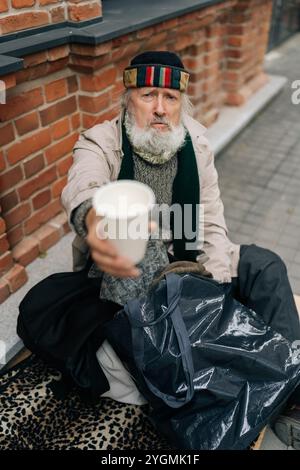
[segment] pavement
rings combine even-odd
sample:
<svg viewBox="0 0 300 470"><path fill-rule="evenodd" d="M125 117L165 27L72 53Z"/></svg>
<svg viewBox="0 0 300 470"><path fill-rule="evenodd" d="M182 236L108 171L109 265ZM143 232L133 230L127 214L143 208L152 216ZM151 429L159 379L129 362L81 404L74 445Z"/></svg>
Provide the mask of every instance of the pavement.
<svg viewBox="0 0 300 470"><path fill-rule="evenodd" d="M225 218L228 226L230 239L237 243L253 243L271 249L281 256L287 266L292 289L295 294L300 294L300 105L292 104L292 83L296 80L300 80L300 63L299 59L300 41L300 34L297 34L281 46L267 55L265 65L267 73L287 76L288 80L282 91L267 107L263 109L227 148L220 153L216 159L221 195L225 209Z"/></svg>

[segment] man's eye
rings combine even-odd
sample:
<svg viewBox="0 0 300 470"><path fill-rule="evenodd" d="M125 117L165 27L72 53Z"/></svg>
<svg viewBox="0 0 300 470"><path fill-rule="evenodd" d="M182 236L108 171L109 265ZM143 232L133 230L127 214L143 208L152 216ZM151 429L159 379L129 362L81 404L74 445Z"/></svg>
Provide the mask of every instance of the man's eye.
<svg viewBox="0 0 300 470"><path fill-rule="evenodd" d="M176 97L171 95L168 95L168 99L172 101L175 101L176 99Z"/></svg>

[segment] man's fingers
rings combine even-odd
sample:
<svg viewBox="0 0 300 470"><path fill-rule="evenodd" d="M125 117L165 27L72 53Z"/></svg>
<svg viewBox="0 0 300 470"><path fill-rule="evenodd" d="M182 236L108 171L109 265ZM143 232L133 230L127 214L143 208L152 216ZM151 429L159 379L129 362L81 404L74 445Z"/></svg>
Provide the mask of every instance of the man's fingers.
<svg viewBox="0 0 300 470"><path fill-rule="evenodd" d="M104 255L94 251L92 254L93 259L100 268L104 271L117 277L137 277L140 273L138 269L128 260L124 258L120 257L112 258L109 256Z"/></svg>
<svg viewBox="0 0 300 470"><path fill-rule="evenodd" d="M92 233L89 233L87 237L87 242L91 250L92 251L105 253L105 255L109 256L114 257L118 256L118 253L114 245L108 240L102 240L97 237Z"/></svg>

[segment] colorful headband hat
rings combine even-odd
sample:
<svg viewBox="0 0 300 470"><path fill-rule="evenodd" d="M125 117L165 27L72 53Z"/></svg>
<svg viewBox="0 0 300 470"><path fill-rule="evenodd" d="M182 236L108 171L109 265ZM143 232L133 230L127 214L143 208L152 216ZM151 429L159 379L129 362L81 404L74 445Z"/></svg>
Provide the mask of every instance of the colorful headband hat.
<svg viewBox="0 0 300 470"><path fill-rule="evenodd" d="M124 70L123 77L124 86L127 88L154 87L158 87L176 89L182 92L186 91L189 79L189 73L185 70L182 62L178 56L174 53L163 51L149 51L141 54L132 59L130 65Z"/></svg>

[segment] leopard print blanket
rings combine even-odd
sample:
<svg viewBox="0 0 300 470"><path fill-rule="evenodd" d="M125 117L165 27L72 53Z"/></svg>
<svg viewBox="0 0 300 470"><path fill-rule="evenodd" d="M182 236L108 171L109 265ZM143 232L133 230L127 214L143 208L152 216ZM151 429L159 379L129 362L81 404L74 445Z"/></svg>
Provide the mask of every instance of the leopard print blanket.
<svg viewBox="0 0 300 470"><path fill-rule="evenodd" d="M120 403L108 398L100 398L96 404L86 404L73 389L63 400L56 398L50 384L60 379L60 373L46 365L43 361L32 355L21 363L0 375L0 450L70 450L74 449L91 450L135 449L140 450L168 450L172 449L162 437L155 430L147 417L147 405L141 406Z"/></svg>

